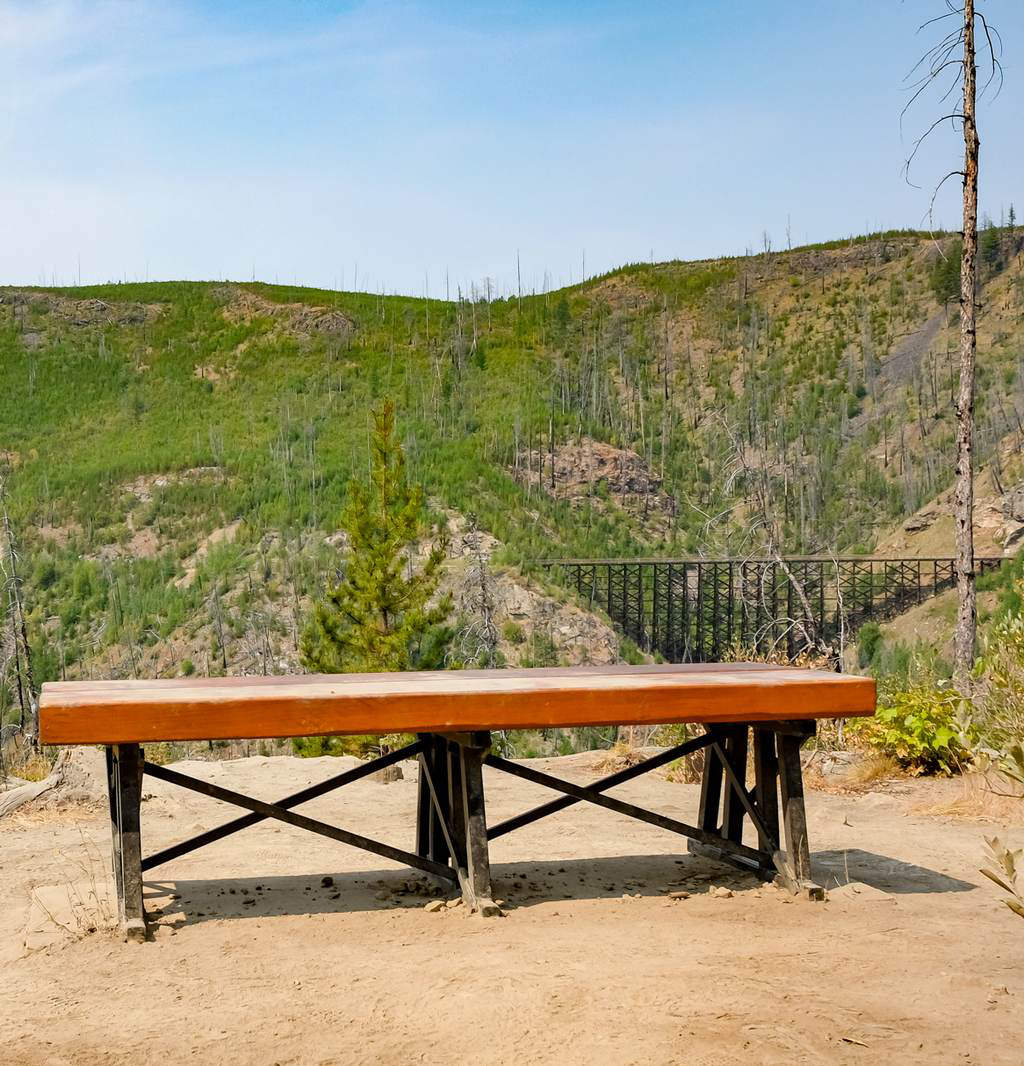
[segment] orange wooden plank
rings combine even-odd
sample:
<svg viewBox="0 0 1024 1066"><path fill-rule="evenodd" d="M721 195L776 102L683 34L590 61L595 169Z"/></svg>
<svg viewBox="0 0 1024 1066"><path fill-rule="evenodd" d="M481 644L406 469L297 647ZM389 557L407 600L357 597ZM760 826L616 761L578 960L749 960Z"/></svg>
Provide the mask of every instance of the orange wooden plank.
<svg viewBox="0 0 1024 1066"><path fill-rule="evenodd" d="M871 715L876 705L873 679L805 669L741 663L320 675L153 680L51 682L43 685L40 703L40 736L45 744L121 743L393 732L446 732L566 726L825 718Z"/></svg>

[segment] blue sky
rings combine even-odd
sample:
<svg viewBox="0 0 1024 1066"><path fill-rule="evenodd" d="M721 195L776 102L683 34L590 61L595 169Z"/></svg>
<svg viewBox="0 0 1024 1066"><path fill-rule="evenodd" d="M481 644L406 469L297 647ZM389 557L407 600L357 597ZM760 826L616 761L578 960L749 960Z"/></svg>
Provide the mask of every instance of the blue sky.
<svg viewBox="0 0 1024 1066"><path fill-rule="evenodd" d="M942 0L832 0L826 3L497 3L175 2L171 0L0 0L0 283L21 283L184 278L234 278L438 295L491 278L504 291L515 285L517 251L526 290L554 286L637 259L696 258L760 248L765 231L776 247L799 243L925 222L932 184L956 165L962 147L954 133L941 130L918 159L919 190L907 186L900 169L916 135L939 113L934 99L922 101L899 129L907 72L936 30L916 34L919 23L942 10ZM982 7L1004 35L1006 80L1001 95L981 105L982 206L995 217L1013 201L1024 215L1024 139L1021 135L1024 8L1017 0L987 0ZM957 226L959 185L951 181L936 202L937 222Z"/></svg>

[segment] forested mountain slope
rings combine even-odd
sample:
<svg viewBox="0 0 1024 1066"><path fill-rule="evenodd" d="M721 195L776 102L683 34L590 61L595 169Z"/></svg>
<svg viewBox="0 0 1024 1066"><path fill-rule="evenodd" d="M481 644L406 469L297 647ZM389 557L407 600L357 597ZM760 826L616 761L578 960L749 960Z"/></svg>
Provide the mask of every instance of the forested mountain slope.
<svg viewBox="0 0 1024 1066"><path fill-rule="evenodd" d="M531 560L560 555L743 553L757 551L768 527L784 552L870 551L877 537L948 487L953 470L957 240L907 232L717 261L634 265L555 293L446 301L227 283L144 283L69 289L0 288L0 446L38 673L138 670L144 653L163 671L291 666L293 637L309 597L340 557L332 534L348 478L367 469L368 408L385 395L396 401L411 475L423 483L439 515L463 528L471 514L495 550L491 565L528 569ZM984 232L978 414L980 463L991 465L997 443L1019 434L1024 403L1024 280L1021 233L992 227ZM522 661L539 661L530 626L508 638ZM543 659L566 644L545 638Z"/></svg>

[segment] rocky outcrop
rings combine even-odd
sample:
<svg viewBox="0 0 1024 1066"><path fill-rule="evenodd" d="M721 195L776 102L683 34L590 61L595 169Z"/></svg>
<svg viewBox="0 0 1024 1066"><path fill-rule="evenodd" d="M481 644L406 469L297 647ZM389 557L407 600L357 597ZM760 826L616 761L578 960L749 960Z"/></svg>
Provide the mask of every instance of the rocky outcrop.
<svg viewBox="0 0 1024 1066"><path fill-rule="evenodd" d="M228 321L248 323L257 318L268 318L274 320L276 329L287 334L304 337L321 336L339 338L349 337L356 327L353 320L345 313L337 309L313 306L299 303L278 303L242 289L228 287L219 292L226 302L222 312Z"/></svg>
<svg viewBox="0 0 1024 1066"><path fill-rule="evenodd" d="M0 304L12 307L16 321L27 322L30 312L42 312L58 322L74 327L85 327L97 325L142 325L155 319L162 311L161 305L124 301L105 301L98 299L73 299L55 294L26 290L0 290ZM25 342L28 346L37 347L41 345L41 336L38 331L29 329L25 333Z"/></svg>
<svg viewBox="0 0 1024 1066"><path fill-rule="evenodd" d="M661 479L651 471L644 459L634 451L585 437L578 441L570 441L556 446L553 457L548 450L525 451L519 456L518 475L557 498L576 500L591 496L607 496L624 509L654 511L673 514L677 505L675 499L663 490Z"/></svg>

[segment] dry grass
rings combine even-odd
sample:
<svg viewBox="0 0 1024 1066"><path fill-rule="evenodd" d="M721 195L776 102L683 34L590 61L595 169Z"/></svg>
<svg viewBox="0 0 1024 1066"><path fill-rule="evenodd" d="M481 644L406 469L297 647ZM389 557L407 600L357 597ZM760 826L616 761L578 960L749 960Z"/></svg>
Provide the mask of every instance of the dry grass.
<svg viewBox="0 0 1024 1066"><path fill-rule="evenodd" d="M1024 821L1024 796L1017 794L1013 791L1013 783L998 773L981 774L971 773L956 779L955 788L940 799L920 804L914 808L914 813L935 816L959 817L1017 825Z"/></svg>
<svg viewBox="0 0 1024 1066"><path fill-rule="evenodd" d="M813 761L804 767L804 782L806 788L835 795L846 795L862 793L887 782L906 775L898 763L883 755L872 755L851 766L848 772L842 774L826 773Z"/></svg>
<svg viewBox="0 0 1024 1066"><path fill-rule="evenodd" d="M50 773L53 768L52 761L39 753L26 752L23 757L10 767L11 775L19 778L23 781L36 782L44 780Z"/></svg>
<svg viewBox="0 0 1024 1066"><path fill-rule="evenodd" d="M637 748L625 741L620 740L611 748L601 753L594 763L594 769L603 774L616 772L639 764L645 760L644 754Z"/></svg>
<svg viewBox="0 0 1024 1066"><path fill-rule="evenodd" d="M840 784L850 788L865 788L869 786L898 776L902 776L903 772L899 764L889 756L879 753L868 755L853 765L848 773L841 778Z"/></svg>
<svg viewBox="0 0 1024 1066"><path fill-rule="evenodd" d="M97 932L113 930L116 926L116 906L112 898L112 888L106 862L94 844L82 834L79 846L72 852L60 852L67 873L56 887L58 899L50 901L56 903L56 912L48 907L42 890L34 893L35 904L54 928L72 941ZM79 876L73 880L72 874L77 872Z"/></svg>

